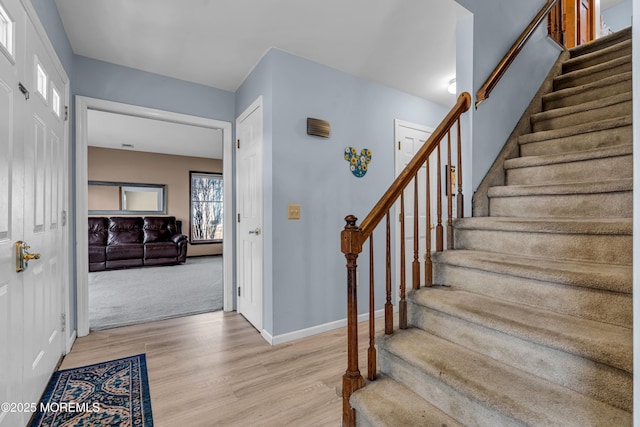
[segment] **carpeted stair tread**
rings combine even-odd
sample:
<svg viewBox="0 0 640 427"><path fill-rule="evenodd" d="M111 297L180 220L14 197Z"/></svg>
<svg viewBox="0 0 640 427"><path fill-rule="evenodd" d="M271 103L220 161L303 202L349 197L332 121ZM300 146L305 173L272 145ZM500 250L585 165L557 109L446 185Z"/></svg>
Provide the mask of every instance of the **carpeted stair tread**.
<svg viewBox="0 0 640 427"><path fill-rule="evenodd" d="M563 195L596 194L603 193L633 191L633 182L632 178L626 178L604 181L582 182L559 184L525 185L515 185L499 186L490 188L488 192L488 197L516 197L529 196L552 195Z"/></svg>
<svg viewBox="0 0 640 427"><path fill-rule="evenodd" d="M414 303L429 309L438 311L496 331L547 347L552 348L623 370L630 373L633 367L632 352L632 331L628 328L566 315L534 307L518 304L446 287L434 287L412 292L410 297Z"/></svg>
<svg viewBox="0 0 640 427"><path fill-rule="evenodd" d="M632 75L631 71L603 78L595 82L588 83L578 86L555 91L548 94L544 95L542 99L545 110L572 105L579 103L593 101L608 96L629 92L632 90L631 85ZM569 105L562 105L563 102Z"/></svg>
<svg viewBox="0 0 640 427"><path fill-rule="evenodd" d="M631 71L632 67L632 55L626 55L599 64L569 72L553 78L553 84L554 90L559 90L581 85L601 79L612 75Z"/></svg>
<svg viewBox="0 0 640 427"><path fill-rule="evenodd" d="M518 141L521 145L562 138L566 138L576 135L581 135L605 130L609 130L621 127L632 125L632 115L626 115L619 117L585 123L568 127L544 131L534 132L520 136ZM632 142L629 139L629 144Z"/></svg>
<svg viewBox="0 0 640 427"><path fill-rule="evenodd" d="M528 257L506 254L496 257L495 253L480 251L460 250L436 252L432 256L432 262L442 263L506 275L556 283L571 286L585 287L629 294L632 293L632 266L580 262Z"/></svg>
<svg viewBox="0 0 640 427"><path fill-rule="evenodd" d="M574 58L594 52L622 42L626 40L631 40L632 36L632 27L626 28L606 36L600 38L588 43L572 48L569 50L571 58Z"/></svg>
<svg viewBox="0 0 640 427"><path fill-rule="evenodd" d="M605 62L610 59L621 56L630 54L632 46L632 39L624 39L603 48L591 52L587 52L583 54L569 59L562 64L562 68L563 72L570 72L588 66L594 65L601 62Z"/></svg>
<svg viewBox="0 0 640 427"><path fill-rule="evenodd" d="M455 229L474 229L504 231L514 231L538 233L581 234L608 235L632 235L633 227L632 218L520 218L498 217L473 217L459 219L455 221Z"/></svg>
<svg viewBox="0 0 640 427"><path fill-rule="evenodd" d="M568 107L563 107L531 115L531 121L534 131L541 131L577 125L587 120L601 120L623 115L627 115L631 113L631 108L632 92L625 92L627 93L618 94Z"/></svg>
<svg viewBox="0 0 640 427"><path fill-rule="evenodd" d="M357 410L356 426L422 426L427 427L458 426L462 425L395 380L384 376L380 376L374 381L370 382L364 387L354 393L350 400L352 407Z"/></svg>
<svg viewBox="0 0 640 427"><path fill-rule="evenodd" d="M431 392L428 398L441 399L440 405L448 405L447 411L467 424L482 425L534 425L543 426L630 425L632 417L629 413L524 372L442 339L416 328L409 328L384 337L379 342L382 352L387 352L395 357L421 389L427 389L419 382L428 382L431 388L436 387L441 391L437 394L428 388L425 393ZM476 416L484 407L489 413L485 420ZM455 402L446 399L447 394L454 396Z"/></svg>
<svg viewBox="0 0 640 427"><path fill-rule="evenodd" d="M615 145L615 146L576 151L559 154L521 157L505 160L504 165L505 170L521 168L548 165L566 163L605 158L628 155L633 154L633 149L632 145L626 144Z"/></svg>

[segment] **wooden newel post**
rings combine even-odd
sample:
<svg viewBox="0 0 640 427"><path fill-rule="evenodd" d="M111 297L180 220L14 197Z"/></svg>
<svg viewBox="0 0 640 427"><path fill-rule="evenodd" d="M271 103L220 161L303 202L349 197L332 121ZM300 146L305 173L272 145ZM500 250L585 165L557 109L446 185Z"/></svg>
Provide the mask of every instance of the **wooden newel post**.
<svg viewBox="0 0 640 427"><path fill-rule="evenodd" d="M346 224L345 228L341 233L341 250L345 255L347 262L347 289L348 297L347 318L348 324L347 329L348 347L347 351L348 357L348 364L347 369L343 377L342 391L343 403L343 411L342 424L346 427L350 427L355 426L355 410L351 408L349 400L352 393L360 388L364 385L364 379L359 371L358 358L358 354L357 291L356 286L357 262L358 254L362 252L362 232L356 224L357 219L354 215L350 215L345 218Z"/></svg>

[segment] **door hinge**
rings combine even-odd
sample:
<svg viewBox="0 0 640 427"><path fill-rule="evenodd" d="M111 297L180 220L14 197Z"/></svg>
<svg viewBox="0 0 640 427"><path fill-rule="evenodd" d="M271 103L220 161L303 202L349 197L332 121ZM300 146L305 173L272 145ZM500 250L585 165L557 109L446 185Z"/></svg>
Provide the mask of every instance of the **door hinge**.
<svg viewBox="0 0 640 427"><path fill-rule="evenodd" d="M237 149L240 149L240 139L238 139L237 142Z"/></svg>
<svg viewBox="0 0 640 427"><path fill-rule="evenodd" d="M67 314L63 313L61 315L61 331L64 332L66 331L66 315Z"/></svg>
<svg viewBox="0 0 640 427"><path fill-rule="evenodd" d="M68 119L69 107L67 106L63 107L65 108L65 112L64 121L67 121Z"/></svg>
<svg viewBox="0 0 640 427"><path fill-rule="evenodd" d="M240 220L241 216L239 212L237 215L237 222L240 223Z"/></svg>
<svg viewBox="0 0 640 427"><path fill-rule="evenodd" d="M241 289L242 288L238 287L237 292L237 296L240 297L241 295Z"/></svg>

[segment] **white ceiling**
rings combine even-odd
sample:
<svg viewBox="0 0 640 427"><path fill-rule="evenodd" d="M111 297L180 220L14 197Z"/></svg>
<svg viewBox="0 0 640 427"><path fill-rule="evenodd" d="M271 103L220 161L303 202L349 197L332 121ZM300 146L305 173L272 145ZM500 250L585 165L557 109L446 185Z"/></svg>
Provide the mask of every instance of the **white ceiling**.
<svg viewBox="0 0 640 427"><path fill-rule="evenodd" d="M75 54L234 92L267 51L274 47L362 78L395 88L446 106L454 105L455 97L446 91L449 80L455 76L455 28L457 20L468 12L452 0L234 0L56 0L63 24ZM135 150L203 157L221 158L220 132L211 130L91 110L89 117L89 145L121 149L123 144L132 144Z"/></svg>
<svg viewBox="0 0 640 427"><path fill-rule="evenodd" d="M453 105L456 98L445 91L449 80L455 76L455 28L457 20L468 12L453 0L226 0L55 0L74 53L80 55L234 92L268 49L274 47L362 78L383 84L447 106Z"/></svg>
<svg viewBox="0 0 640 427"><path fill-rule="evenodd" d="M181 124L170 122L89 109L88 114L88 145L97 147L159 153L206 158L222 159L222 130Z"/></svg>

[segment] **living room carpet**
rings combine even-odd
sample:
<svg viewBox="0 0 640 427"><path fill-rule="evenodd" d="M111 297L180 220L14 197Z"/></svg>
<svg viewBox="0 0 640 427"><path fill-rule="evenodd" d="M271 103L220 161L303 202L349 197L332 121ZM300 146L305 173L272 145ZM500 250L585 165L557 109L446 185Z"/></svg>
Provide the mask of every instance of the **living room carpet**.
<svg viewBox="0 0 640 427"><path fill-rule="evenodd" d="M82 367L58 371L54 373L44 393L38 408L28 426L32 427L79 426L127 426L152 427L153 423L145 354L133 356Z"/></svg>
<svg viewBox="0 0 640 427"><path fill-rule="evenodd" d="M136 268L95 272L89 273L89 308L90 330L97 330L142 323L176 317L220 310L223 308L223 256L189 257L186 262L178 265Z"/></svg>

